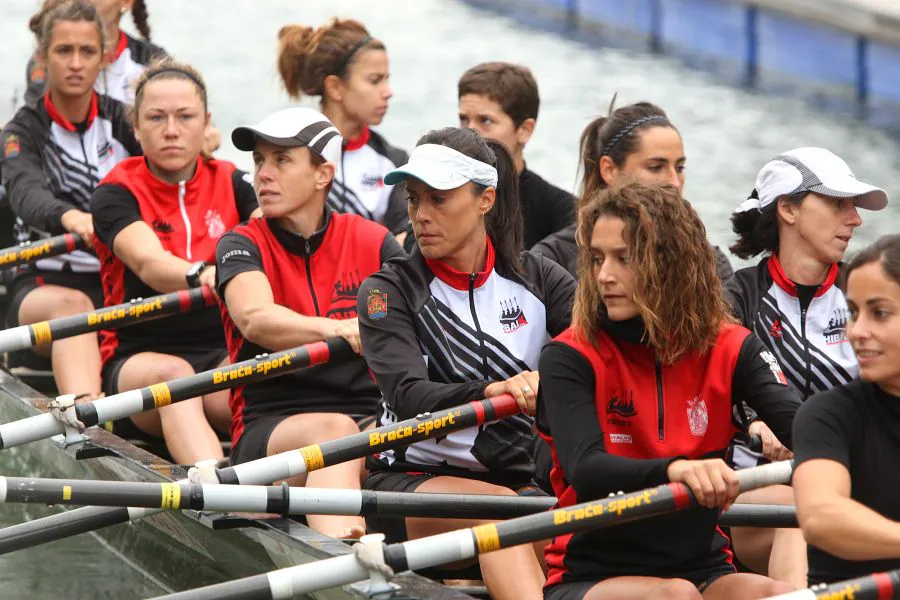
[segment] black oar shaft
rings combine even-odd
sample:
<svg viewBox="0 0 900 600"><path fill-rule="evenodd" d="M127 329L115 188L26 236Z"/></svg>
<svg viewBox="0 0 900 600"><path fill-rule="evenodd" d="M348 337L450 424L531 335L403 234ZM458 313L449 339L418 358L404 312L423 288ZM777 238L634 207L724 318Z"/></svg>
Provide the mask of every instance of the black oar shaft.
<svg viewBox="0 0 900 600"><path fill-rule="evenodd" d="M86 248L87 245L83 238L75 234L67 233L61 235L21 245L0 249L0 268L8 268L20 265L32 263L38 260L72 252Z"/></svg>
<svg viewBox="0 0 900 600"><path fill-rule="evenodd" d="M0 531L0 555L33 547L113 525L129 522L128 508L116 508L89 506L69 511L7 527ZM52 526L46 526L49 524L43 519L52 519Z"/></svg>

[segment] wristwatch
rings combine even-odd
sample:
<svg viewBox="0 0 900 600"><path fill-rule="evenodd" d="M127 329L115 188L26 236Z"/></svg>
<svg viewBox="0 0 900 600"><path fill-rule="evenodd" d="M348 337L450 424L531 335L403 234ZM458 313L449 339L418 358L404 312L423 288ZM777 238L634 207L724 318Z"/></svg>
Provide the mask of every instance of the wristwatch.
<svg viewBox="0 0 900 600"><path fill-rule="evenodd" d="M191 264L191 265L187 271L185 277L188 287L192 288L200 286L200 275L210 264L204 261L199 261Z"/></svg>

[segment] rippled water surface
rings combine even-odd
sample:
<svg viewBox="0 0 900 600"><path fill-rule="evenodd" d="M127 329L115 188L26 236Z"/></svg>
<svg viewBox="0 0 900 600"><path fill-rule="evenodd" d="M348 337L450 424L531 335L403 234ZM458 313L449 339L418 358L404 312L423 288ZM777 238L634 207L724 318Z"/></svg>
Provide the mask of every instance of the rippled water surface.
<svg viewBox="0 0 900 600"><path fill-rule="evenodd" d="M647 99L663 106L684 135L688 158L686 195L703 215L712 240L721 246L730 243L728 214L752 188L756 172L767 159L786 149L806 145L826 146L847 159L859 178L884 187L892 195L900 194L899 141L848 117L828 115L800 101L764 96L723 85L713 77L687 69L674 60L624 51L591 47L519 26L517 22L449 0L202 0L148 0L154 40L176 56L197 66L207 79L215 124L223 131L225 143L220 154L249 169L249 157L232 149L227 135L234 126L255 122L269 112L291 104L279 86L274 64L276 32L286 22L318 24L333 15L359 18L389 47L394 95L387 118L380 129L394 145L410 148L427 129L456 124L456 78L471 65L488 60L509 60L531 67L541 87L542 104L537 130L525 154L530 167L557 185L573 190L576 180L578 136L588 120L606 108L613 93L618 92L620 104ZM149 576L103 549L94 538L83 537L31 552L0 557L0 598L57 598L62 589L68 598L135 598L162 591ZM0 5L0 123L11 114L9 99L24 89L24 64L34 44L24 24L36 4L31 0L1 0ZM864 222L851 245L851 250L897 228L897 202L876 218L863 211ZM2 508L0 526L18 522L40 511ZM0 474L22 474L9 452L0 454Z"/></svg>

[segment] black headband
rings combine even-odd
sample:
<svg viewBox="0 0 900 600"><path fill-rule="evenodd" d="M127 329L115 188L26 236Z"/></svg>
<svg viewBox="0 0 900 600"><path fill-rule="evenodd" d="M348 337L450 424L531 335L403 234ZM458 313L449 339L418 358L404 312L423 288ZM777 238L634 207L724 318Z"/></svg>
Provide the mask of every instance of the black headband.
<svg viewBox="0 0 900 600"><path fill-rule="evenodd" d="M373 39L370 35L366 35L351 48L340 62L334 74L339 76L343 75L346 68L356 53L364 46Z"/></svg>
<svg viewBox="0 0 900 600"><path fill-rule="evenodd" d="M661 115L650 115L636 120L624 127L622 129L604 148L599 157L607 156L622 139L637 127L643 124L656 121L668 123L668 118Z"/></svg>
<svg viewBox="0 0 900 600"><path fill-rule="evenodd" d="M206 89L205 85L201 82L197 76L184 69L176 67L167 67L154 72L140 83L135 91L135 95L138 95L146 84L154 78L162 74L169 73L176 73L186 77L197 85L205 95Z"/></svg>

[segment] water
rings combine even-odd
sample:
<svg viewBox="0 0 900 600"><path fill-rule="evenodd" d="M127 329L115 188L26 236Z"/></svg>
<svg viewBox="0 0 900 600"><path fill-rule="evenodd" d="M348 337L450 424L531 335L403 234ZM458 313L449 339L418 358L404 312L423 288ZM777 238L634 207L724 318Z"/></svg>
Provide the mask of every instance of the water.
<svg viewBox="0 0 900 600"><path fill-rule="evenodd" d="M851 244L851 252L886 233L895 231L900 202L899 141L854 119L826 114L798 100L770 97L725 86L711 76L689 70L673 60L618 50L593 48L519 26L514 21L449 0L393 0L384 3L361 0L193 0L189 2L151 1L149 9L154 41L199 68L207 79L214 122L224 132L221 155L248 170L250 156L231 147L228 134L236 126L255 122L268 113L291 104L279 84L274 63L277 30L287 22L318 24L333 15L358 18L389 47L394 93L390 111L380 130L392 143L409 149L427 129L456 124L456 84L458 76L476 62L508 59L531 67L541 87L542 103L537 129L525 156L531 168L560 187L574 189L577 175L577 142L583 126L606 107L615 91L621 104L647 99L664 107L685 138L688 159L686 195L698 209L715 244L730 244L729 213L752 189L756 173L766 160L791 147L814 145L830 148L847 160L859 178L883 187L896 199L877 219L863 210L864 223ZM0 558L0 597L57 598L64 577L83 582L69 597L116 598L140 597L160 590L141 573L99 547L93 539L85 536L47 548ZM32 0L3 0L0 39L5 40L0 58L0 123L10 115L8 99L24 88L24 64L34 44L25 24L36 3ZM24 520L25 510L0 510L0 526ZM0 455L0 473L21 474L5 453Z"/></svg>

